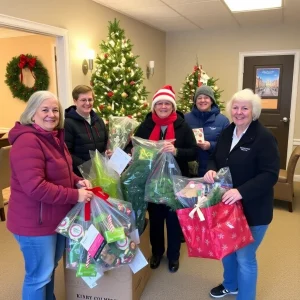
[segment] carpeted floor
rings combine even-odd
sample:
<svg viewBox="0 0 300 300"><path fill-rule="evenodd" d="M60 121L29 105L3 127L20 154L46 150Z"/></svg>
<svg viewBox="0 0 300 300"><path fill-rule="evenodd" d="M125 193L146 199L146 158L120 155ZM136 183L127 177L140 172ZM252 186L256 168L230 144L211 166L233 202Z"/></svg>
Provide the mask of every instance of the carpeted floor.
<svg viewBox="0 0 300 300"><path fill-rule="evenodd" d="M297 183L295 193L296 199L293 213L288 212L286 203L276 203L274 214L274 219L258 252L259 272L258 291L257 300L300 300L300 183ZM191 300L206 300L211 299L208 295L209 289L222 281L222 268L220 262L206 259L188 258L185 243L182 247L179 272L172 274L169 273L167 267L167 259L163 260L161 265L157 270L153 270L152 276L146 287L142 296L141 300L180 300L184 299ZM0 222L0 299L11 300L21 300L21 291L24 269L22 257L17 245L12 236L7 230L4 222ZM60 264L56 274L56 294L57 300L64 300L64 289L63 266ZM229 296L228 299L234 299L234 296Z"/></svg>

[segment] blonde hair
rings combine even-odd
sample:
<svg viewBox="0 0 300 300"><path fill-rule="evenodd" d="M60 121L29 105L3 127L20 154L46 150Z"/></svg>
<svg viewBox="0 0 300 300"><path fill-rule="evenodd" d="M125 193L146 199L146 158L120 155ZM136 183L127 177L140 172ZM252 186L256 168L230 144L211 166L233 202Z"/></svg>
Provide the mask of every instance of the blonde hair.
<svg viewBox="0 0 300 300"><path fill-rule="evenodd" d="M252 90L250 89L244 89L240 91L239 91L233 95L231 99L227 102L226 107L226 111L229 116L231 115L231 110L233 103L233 102L237 102L246 101L250 102L252 106L252 117L253 121L257 120L260 116L262 107L261 104L261 99L259 95L258 94L254 94Z"/></svg>
<svg viewBox="0 0 300 300"><path fill-rule="evenodd" d="M62 107L59 101L56 96L52 93L48 91L37 91L31 95L29 99L26 107L24 111L21 115L20 118L20 123L23 125L27 125L35 123L32 119L36 112L38 108L42 103L44 101L48 99L54 99L58 102L59 110L59 123L57 127L58 129L62 129L64 126L63 112Z"/></svg>

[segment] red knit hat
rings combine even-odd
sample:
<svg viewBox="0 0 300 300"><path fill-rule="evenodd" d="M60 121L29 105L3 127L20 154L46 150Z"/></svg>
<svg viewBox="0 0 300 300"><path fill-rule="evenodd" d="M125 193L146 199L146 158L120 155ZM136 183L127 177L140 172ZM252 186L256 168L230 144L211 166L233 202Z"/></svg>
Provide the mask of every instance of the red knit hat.
<svg viewBox="0 0 300 300"><path fill-rule="evenodd" d="M175 97L175 93L171 85L167 85L157 91L154 95L152 101L152 106L151 108L153 112L154 106L158 101L164 100L172 103L174 107L175 112L177 107L176 104Z"/></svg>

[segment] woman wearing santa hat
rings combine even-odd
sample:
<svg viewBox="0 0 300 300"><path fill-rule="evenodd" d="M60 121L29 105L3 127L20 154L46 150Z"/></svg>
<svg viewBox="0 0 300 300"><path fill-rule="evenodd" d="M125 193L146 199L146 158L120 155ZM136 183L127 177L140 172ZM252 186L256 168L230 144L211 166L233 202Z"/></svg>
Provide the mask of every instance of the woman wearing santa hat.
<svg viewBox="0 0 300 300"><path fill-rule="evenodd" d="M135 136L155 141L175 139L175 143L167 142L162 151L172 153L176 160L183 176L189 176L188 162L195 160L197 153L197 146L193 132L189 125L185 122L183 113L176 112L176 107L175 94L171 86L167 85L160 89L154 94L152 104L152 112L149 113L136 132ZM150 262L150 267L155 270L160 264L161 259L165 251L164 234L164 223L166 219L167 235L167 257L169 261L169 272L176 272L179 267L179 262L181 239L181 230L176 213L164 204L148 203L148 208L150 224L150 240L152 247L152 256Z"/></svg>

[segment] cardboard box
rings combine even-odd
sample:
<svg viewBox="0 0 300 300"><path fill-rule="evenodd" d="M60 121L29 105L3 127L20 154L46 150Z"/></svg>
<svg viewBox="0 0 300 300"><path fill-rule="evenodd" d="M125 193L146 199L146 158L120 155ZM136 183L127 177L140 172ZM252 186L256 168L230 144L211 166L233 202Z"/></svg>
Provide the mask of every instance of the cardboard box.
<svg viewBox="0 0 300 300"><path fill-rule="evenodd" d="M89 299L92 300L139 300L144 289L151 274L151 270L149 264L148 265L135 274L133 274L129 266L123 266L113 270L104 273L103 277L98 280L97 286L92 289L91 290L81 278L76 278L74 270L65 269L65 278L66 300ZM143 233L140 237L140 242L139 247L145 257L149 262L151 254L150 245L149 221L146 219L146 227Z"/></svg>

